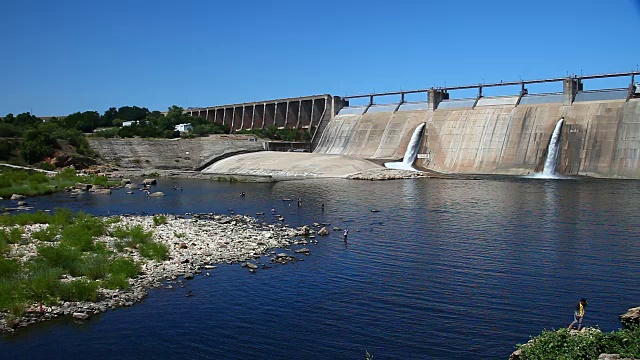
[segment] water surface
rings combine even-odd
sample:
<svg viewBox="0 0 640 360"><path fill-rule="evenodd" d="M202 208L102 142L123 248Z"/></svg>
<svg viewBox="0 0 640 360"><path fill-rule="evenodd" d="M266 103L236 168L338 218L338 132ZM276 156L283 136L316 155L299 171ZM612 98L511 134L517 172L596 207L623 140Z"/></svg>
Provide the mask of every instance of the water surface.
<svg viewBox="0 0 640 360"><path fill-rule="evenodd" d="M31 200L40 209L62 206L102 215L124 213L168 213L205 212L254 214L265 211L264 222L277 222L270 209L285 217L285 223L295 226L321 221L350 231L347 245L342 240L342 232L334 232L311 247L311 255L302 262L261 270L252 275L238 265L224 265L187 283L185 288L153 290L143 303L103 314L82 325L65 320L32 327L0 341L0 353L7 358L91 358L340 359L362 359L366 349L379 359L506 359L515 346L543 330L565 326L572 320L573 308L580 297L589 299L584 324L611 331L619 327L618 315L639 304L640 250L636 244L639 234L640 181L551 180L498 178L481 180L412 179L379 182L336 180L289 181L272 184L232 184L203 181L161 179L157 189L168 194L162 198L146 198L141 191L129 196L121 189L110 196L85 194L73 200L63 193ZM189 290L197 296L184 297Z"/></svg>

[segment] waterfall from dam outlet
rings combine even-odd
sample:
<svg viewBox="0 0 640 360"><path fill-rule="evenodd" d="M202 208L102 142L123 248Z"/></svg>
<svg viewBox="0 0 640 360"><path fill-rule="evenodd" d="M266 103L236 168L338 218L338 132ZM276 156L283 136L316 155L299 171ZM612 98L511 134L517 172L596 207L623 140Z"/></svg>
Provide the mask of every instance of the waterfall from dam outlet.
<svg viewBox="0 0 640 360"><path fill-rule="evenodd" d="M386 168L402 170L419 171L412 166L416 159L422 137L422 134L425 127L425 123L421 123L414 131L412 135L411 139L405 152L402 162L395 162L385 163L384 165Z"/></svg>
<svg viewBox="0 0 640 360"><path fill-rule="evenodd" d="M555 171L557 163L559 152L560 139L561 135L561 130L564 122L564 118L561 118L556 125L551 137L548 147L547 151L547 155L542 172L535 175L532 177L539 178L551 179L556 178L563 178L557 175Z"/></svg>

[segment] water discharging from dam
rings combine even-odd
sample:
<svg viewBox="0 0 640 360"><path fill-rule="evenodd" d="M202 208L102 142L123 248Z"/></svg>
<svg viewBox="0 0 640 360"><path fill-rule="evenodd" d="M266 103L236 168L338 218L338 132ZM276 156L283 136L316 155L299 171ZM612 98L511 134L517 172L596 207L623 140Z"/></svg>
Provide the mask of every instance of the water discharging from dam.
<svg viewBox="0 0 640 360"><path fill-rule="evenodd" d="M551 137L548 147L547 152L547 156L544 165L542 173L535 174L531 177L537 178L550 179L560 179L564 177L556 175L555 170L557 163L559 152L560 139L561 135L561 130L564 122L564 118L561 118L556 125Z"/></svg>
<svg viewBox="0 0 640 360"><path fill-rule="evenodd" d="M423 131L426 123L422 123L415 129L404 155L402 162L393 162L385 163L384 165L386 168L402 170L419 171L412 166L416 159L417 155L419 149Z"/></svg>

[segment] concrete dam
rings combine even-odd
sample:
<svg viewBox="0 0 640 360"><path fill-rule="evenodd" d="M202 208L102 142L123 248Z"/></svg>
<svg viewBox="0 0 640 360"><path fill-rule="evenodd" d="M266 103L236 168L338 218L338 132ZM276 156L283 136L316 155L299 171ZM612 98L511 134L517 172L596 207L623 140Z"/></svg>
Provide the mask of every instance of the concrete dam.
<svg viewBox="0 0 640 360"><path fill-rule="evenodd" d="M274 172L318 176L327 170L318 170L319 161L311 160L314 156L323 158L322 163L330 167L333 159L336 165L351 159L360 163L351 170L370 167L365 161L379 164L384 161L402 159L415 129L424 122L425 130L419 145L416 167L442 173L524 175L541 172L544 165L551 136L559 120L565 119L559 137L556 173L607 178L640 178L640 90L633 78L640 72L621 73L476 85L397 92L325 98L324 123L318 119L313 144L313 154L307 154L309 164L315 164L315 172L300 169L301 159L297 164L299 171L288 172L286 160L276 168L260 169L266 154L246 154L214 164L207 172L226 172L234 162L234 173L243 173L238 161L245 162L254 174ZM631 77L630 85L625 88L584 90L583 80L620 76ZM564 91L555 93L530 94L526 87L529 83L562 82ZM520 93L508 96L483 96L483 87L521 85ZM475 88L479 94L474 98L451 99L448 91ZM405 102L405 94L427 92L427 102ZM375 104L374 97L400 95L400 102L389 104ZM348 99L369 97L369 103L362 106L349 106ZM260 161L251 157L263 157Z"/></svg>

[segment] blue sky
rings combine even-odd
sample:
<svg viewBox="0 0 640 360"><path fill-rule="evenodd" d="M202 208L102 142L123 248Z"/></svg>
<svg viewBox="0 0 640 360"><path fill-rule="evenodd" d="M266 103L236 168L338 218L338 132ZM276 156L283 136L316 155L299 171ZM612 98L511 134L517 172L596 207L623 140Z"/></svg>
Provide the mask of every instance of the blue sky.
<svg viewBox="0 0 640 360"><path fill-rule="evenodd" d="M477 83L565 76L569 73L588 74L634 70L640 63L640 0L430 1L333 1L163 1L96 1L2 0L0 4L1 23L0 42L0 115L30 111L37 115L65 115L76 111L95 110L103 112L110 106L138 105L161 111L174 104L185 107L218 105L326 93L341 95ZM628 79L588 84L584 87L624 87ZM558 88L534 87L533 92L562 90Z"/></svg>

